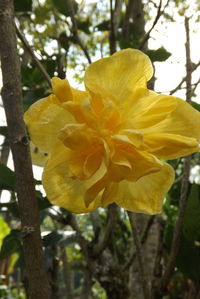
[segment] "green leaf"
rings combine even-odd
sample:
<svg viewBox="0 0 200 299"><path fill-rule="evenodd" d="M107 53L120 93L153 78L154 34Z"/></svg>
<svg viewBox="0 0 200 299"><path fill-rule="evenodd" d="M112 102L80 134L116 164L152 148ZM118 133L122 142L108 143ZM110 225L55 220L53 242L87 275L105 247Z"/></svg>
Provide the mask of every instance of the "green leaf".
<svg viewBox="0 0 200 299"><path fill-rule="evenodd" d="M41 197L43 198L38 197L38 206L39 210L43 210L48 208L52 206L52 205L46 197Z"/></svg>
<svg viewBox="0 0 200 299"><path fill-rule="evenodd" d="M81 20L77 19L77 25L78 29L86 33L86 34L90 34L90 32L89 28L91 24L89 20L89 19L82 21Z"/></svg>
<svg viewBox="0 0 200 299"><path fill-rule="evenodd" d="M0 259L3 259L9 256L13 253L17 251L20 247L21 243L20 238L21 233L20 230L12 230L3 240L3 241L0 253Z"/></svg>
<svg viewBox="0 0 200 299"><path fill-rule="evenodd" d="M0 189L6 189L4 190L14 191L15 187L15 175L13 171L3 164L0 164Z"/></svg>
<svg viewBox="0 0 200 299"><path fill-rule="evenodd" d="M2 245L2 241L6 235L8 235L10 231L10 229L8 225L4 219L2 218L4 217L0 217L0 248Z"/></svg>
<svg viewBox="0 0 200 299"><path fill-rule="evenodd" d="M199 111L200 111L200 104L196 102L192 101L191 103L193 108L194 108Z"/></svg>
<svg viewBox="0 0 200 299"><path fill-rule="evenodd" d="M167 60L171 55L171 53L166 50L166 49L162 47L156 50L147 50L145 53L148 55L152 62L156 61L160 61L161 62Z"/></svg>
<svg viewBox="0 0 200 299"><path fill-rule="evenodd" d="M56 61L51 59L46 59L48 60L43 60L42 63L43 65L50 77L53 77L56 69L57 65Z"/></svg>
<svg viewBox="0 0 200 299"><path fill-rule="evenodd" d="M32 0L14 0L14 5L15 11L20 12L27 12L32 11Z"/></svg>
<svg viewBox="0 0 200 299"><path fill-rule="evenodd" d="M7 126L0 126L0 135L2 135L6 137L7 135Z"/></svg>
<svg viewBox="0 0 200 299"><path fill-rule="evenodd" d="M5 208L9 209L8 210L14 217L18 218L20 217L19 210L19 206L18 208L17 202L8 202L6 203L0 203L0 209Z"/></svg>
<svg viewBox="0 0 200 299"><path fill-rule="evenodd" d="M180 271L187 277L194 280L199 280L200 274L200 246L196 242L188 240L183 235L181 240L179 252L176 261L176 265L175 265L178 269ZM170 252L172 240L174 229L174 225L170 224L168 224L165 230L164 238L164 242L168 252Z"/></svg>
<svg viewBox="0 0 200 299"><path fill-rule="evenodd" d="M194 184L193 183L186 207L183 225L183 233L186 239L190 241L194 241L196 240L200 241L200 185Z"/></svg>
<svg viewBox="0 0 200 299"><path fill-rule="evenodd" d="M183 272L186 277L199 281L200 273L200 246L195 245L195 242L187 240L183 237L181 243L180 249L179 253L177 257L177 261L176 265L179 270Z"/></svg>
<svg viewBox="0 0 200 299"><path fill-rule="evenodd" d="M54 231L52 232L47 235L43 237L43 244L45 247L50 246L52 246L58 243L63 237L63 233L61 233L58 231Z"/></svg>
<svg viewBox="0 0 200 299"><path fill-rule="evenodd" d="M76 236L74 233L69 235L64 231L60 230L56 231L54 231L43 237L43 243L45 247L50 246L52 246L58 243L62 243L63 244L68 245L75 242L77 237Z"/></svg>
<svg viewBox="0 0 200 299"><path fill-rule="evenodd" d="M65 32L61 32L61 34L60 34L58 39L60 43L60 44L62 47L63 48L68 51L69 47L69 38L66 34Z"/></svg>
<svg viewBox="0 0 200 299"><path fill-rule="evenodd" d="M71 13L70 14L70 9L68 4L66 0L53 0L53 3L57 10L62 14L68 17ZM78 9L78 5L76 1L72 0L71 0L73 7L74 13L76 13Z"/></svg>
<svg viewBox="0 0 200 299"><path fill-rule="evenodd" d="M95 26L95 30L96 29L99 31L108 31L110 28L110 20L106 20L102 22Z"/></svg>

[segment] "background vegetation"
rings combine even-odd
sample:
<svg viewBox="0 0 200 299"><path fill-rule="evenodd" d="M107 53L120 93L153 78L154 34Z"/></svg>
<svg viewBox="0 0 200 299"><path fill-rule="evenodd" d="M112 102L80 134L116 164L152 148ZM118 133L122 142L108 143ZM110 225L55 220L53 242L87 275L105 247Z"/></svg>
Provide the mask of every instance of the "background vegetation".
<svg viewBox="0 0 200 299"><path fill-rule="evenodd" d="M182 298L200 298L200 191L198 167L199 163L199 154L193 154L191 157L170 161L176 172L176 180L165 201L162 215L150 216L139 214L134 214L130 223L125 211L114 205L88 214L76 216L63 209L52 207L42 190L40 180L36 180L36 194L39 212L46 271L50 285L50 298L55 299L95 298L99 299ZM178 17L185 27L185 69L179 83L168 93L175 94L180 88L186 100L199 110L200 106L196 101L196 94L199 84L198 73L200 62L192 62L191 54L193 45L190 41L190 35L193 29L190 23L190 16L193 23L199 21L198 12L200 8L198 1L174 0L162 1L118 0L86 1L62 0L14 0L18 52L20 56L22 83L23 105L24 111L34 102L48 94L50 77L70 78L77 86L81 84L85 68L96 59L107 56L122 48L137 48L145 52L156 66L156 62L162 62L163 68L169 61L171 54L157 39L158 48L151 48L154 31L162 35L169 23L176 22ZM0 133L2 137L0 165L0 189L9 191L8 196L1 192L0 211L0 298L29 298L30 282L27 277L24 255L28 249L23 246L24 232L21 228L20 215L16 195L16 174L7 165L10 150L6 126L0 126ZM149 85L152 90L157 80L155 76ZM190 169L195 175L195 179L191 180ZM174 32L177 38L179 32Z"/></svg>

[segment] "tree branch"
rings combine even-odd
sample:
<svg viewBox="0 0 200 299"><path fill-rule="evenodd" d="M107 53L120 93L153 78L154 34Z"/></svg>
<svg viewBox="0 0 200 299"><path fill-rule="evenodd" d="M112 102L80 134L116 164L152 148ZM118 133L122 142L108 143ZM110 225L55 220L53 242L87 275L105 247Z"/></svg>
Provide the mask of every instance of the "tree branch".
<svg viewBox="0 0 200 299"><path fill-rule="evenodd" d="M139 265L140 276L143 290L144 297L145 299L149 299L150 297L149 283L147 275L145 269L146 268L145 265L143 253L140 240L139 239L139 233L137 228L137 224L135 220L134 215L132 212L128 211L127 212L132 230L133 237L137 253L137 254Z"/></svg>
<svg viewBox="0 0 200 299"><path fill-rule="evenodd" d="M165 288L169 281L173 273L176 261L177 256L180 248L180 244L182 235L182 227L187 198L189 184L189 180L190 166L191 156L190 156L186 158L184 166L184 169L182 182L181 191L179 203L179 210L176 224L175 228L171 247L170 252L169 260L165 270L164 274L159 283L159 288L161 291Z"/></svg>
<svg viewBox="0 0 200 299"><path fill-rule="evenodd" d="M64 280L66 292L66 299L74 299L73 289L72 282L71 271L70 266L68 260L67 253L65 248L62 244L60 247L61 253L61 257L60 257L62 261L62 269Z"/></svg>
<svg viewBox="0 0 200 299"><path fill-rule="evenodd" d="M200 78L199 78L196 83L192 84L193 89L192 90L192 95L194 95L196 89L200 83Z"/></svg>
<svg viewBox="0 0 200 299"><path fill-rule="evenodd" d="M113 26L115 38L117 37L117 32L119 25L120 21L120 17L122 8L123 0L116 0L115 4L115 8L113 18Z"/></svg>
<svg viewBox="0 0 200 299"><path fill-rule="evenodd" d="M95 257L100 255L105 248L106 247L111 235L113 230L116 223L117 217L117 208L116 204L110 204L108 208L107 223L106 225L104 234L100 239L99 243L95 246L93 250L93 254Z"/></svg>
<svg viewBox="0 0 200 299"><path fill-rule="evenodd" d="M78 32L78 28L74 12L73 4L72 4L71 0L67 0L67 3L69 8L71 21L72 23L72 29L73 35L76 41L84 53L89 63L90 65L91 63L92 62L86 46L83 43L79 36Z"/></svg>
<svg viewBox="0 0 200 299"><path fill-rule="evenodd" d="M155 297L156 292L157 284L158 279L161 277L162 273L162 267L161 262L163 254L163 241L164 235L165 221L161 218L163 217L158 217L158 226L159 230L158 235L158 245L154 263L153 272L153 277L151 281L151 298L154 299Z"/></svg>
<svg viewBox="0 0 200 299"><path fill-rule="evenodd" d="M9 140L13 157L16 176L16 186L20 212L21 216L23 247L27 272L29 293L30 298L39 299L49 299L49 286L44 267L42 252L42 244L40 235L39 216L35 192L34 180L33 177L28 140L25 129L25 125L23 121L23 112L21 101L22 96L21 89L20 63L17 51L17 47L14 23L14 15L13 0L0 0L0 50L3 79L2 97L4 105L8 127L8 132Z"/></svg>
<svg viewBox="0 0 200 299"><path fill-rule="evenodd" d="M129 0L128 5L127 5L124 19L123 28L123 36L126 40L127 39L129 35L130 23L130 18L133 13L134 4L134 0Z"/></svg>
<svg viewBox="0 0 200 299"><path fill-rule="evenodd" d="M77 237L77 241L79 244L82 250L82 251L86 258L87 262L90 262L91 259L89 249L89 243L82 235L82 233L79 227L75 216L73 213L70 212L69 211L67 216L63 216L62 214L57 211L58 215L52 214L53 213L49 212L50 217L55 220L61 223L63 224L61 225L69 225L76 233Z"/></svg>
<svg viewBox="0 0 200 299"><path fill-rule="evenodd" d="M18 38L20 39L26 48L27 50L30 54L34 62L42 74L45 80L46 80L50 87L51 87L51 79L48 74L44 68L41 63L36 56L34 52L30 46L27 40L20 30L18 29L16 25L15 26Z"/></svg>
<svg viewBox="0 0 200 299"><path fill-rule="evenodd" d="M182 226L184 218L184 214L188 195L189 179L190 170L191 156L188 156L185 160L183 174L180 197L179 205L179 209L178 216L174 232L168 264L167 264L165 272L159 283L159 289L162 291L166 286L170 280L173 273L176 261L177 256L180 248L181 239L182 235ZM186 39L186 43L185 47L186 51L186 84L187 88L186 95L186 102L191 103L192 90L191 87L191 74L192 70L191 66L190 47L189 21L189 19L185 18Z"/></svg>
<svg viewBox="0 0 200 299"><path fill-rule="evenodd" d="M174 89L170 91L170 95L172 95L181 88L182 84L186 81L186 77L188 76L185 76L181 81ZM198 63L192 66L191 67L191 72L194 72L200 65L200 60Z"/></svg>
<svg viewBox="0 0 200 299"><path fill-rule="evenodd" d="M151 215L146 224L146 226L144 230L140 241L142 246L146 241L148 237L148 234L154 222L155 216L156 215ZM134 250L130 256L127 262L124 266L123 268L124 270L128 269L133 262L136 256L137 252Z"/></svg>
<svg viewBox="0 0 200 299"><path fill-rule="evenodd" d="M139 49L141 50L145 47L144 46L148 40L152 31L156 25L160 18L164 12L164 11L167 6L169 2L169 0L167 2L163 9L164 10L161 10L162 4L162 0L160 0L159 5L157 10L157 14L151 27L147 33L145 35L140 45Z"/></svg>
<svg viewBox="0 0 200 299"><path fill-rule="evenodd" d="M186 39L185 49L186 51L186 101L189 103L191 103L192 95L192 85L191 87L192 79L192 64L191 60L190 45L190 35L189 22L189 18L186 17L185 20Z"/></svg>

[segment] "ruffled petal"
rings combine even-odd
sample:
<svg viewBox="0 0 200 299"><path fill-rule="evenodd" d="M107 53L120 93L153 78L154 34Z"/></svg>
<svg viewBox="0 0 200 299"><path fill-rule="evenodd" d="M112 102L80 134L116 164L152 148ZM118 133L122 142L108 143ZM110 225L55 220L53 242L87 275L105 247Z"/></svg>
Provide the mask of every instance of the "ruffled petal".
<svg viewBox="0 0 200 299"><path fill-rule="evenodd" d="M115 100L125 100L134 90L142 87L144 88L146 87L146 83L152 76L153 72L153 68L150 59L145 54L138 50L134 49L126 49L118 52L108 58L104 58L97 61L91 64L86 71L84 80L87 89L94 93L102 96L106 99Z"/></svg>
<svg viewBox="0 0 200 299"><path fill-rule="evenodd" d="M167 160L172 159L176 159L176 158L188 155L192 153L200 150L200 147L198 141L194 138L182 136L174 134L158 133L151 133L149 134L145 134L144 137L144 142L145 146L147 146L146 150L156 156L160 158L167 159Z"/></svg>
<svg viewBox="0 0 200 299"><path fill-rule="evenodd" d="M156 125L150 128L145 132L148 133L163 133L179 135L187 137L196 138L199 142L200 140L200 113L185 101L182 100L178 98L175 98L176 104L176 109L173 110L172 113L168 114L166 118L162 121Z"/></svg>
<svg viewBox="0 0 200 299"><path fill-rule="evenodd" d="M143 213L150 214L157 214L161 212L163 201L174 180L174 173L173 168L169 165L163 162L163 166L160 171L141 177L138 181L134 182L125 181L121 181L118 185L118 189L116 198L112 198L117 204L125 209L130 211Z"/></svg>
<svg viewBox="0 0 200 299"><path fill-rule="evenodd" d="M103 163L95 174L89 179L81 180L73 176L68 166L68 161L65 159L68 155L68 150L64 145L59 145L59 155L52 154L51 158L47 162L43 175L43 185L49 200L52 204L57 205L75 213L84 213L92 211L98 208L101 204L101 196L103 191L99 190L99 194L94 193L90 192L90 196L92 196L90 203L86 204L86 199L85 197L88 190L100 180L105 175L106 171L105 165ZM57 151L55 146L54 153Z"/></svg>
<svg viewBox="0 0 200 299"><path fill-rule="evenodd" d="M73 97L71 88L67 79L61 79L57 77L53 77L52 80L52 90L55 95L59 100L61 102L72 101Z"/></svg>
<svg viewBox="0 0 200 299"><path fill-rule="evenodd" d="M115 152L111 158L112 162L109 167L109 177L111 181L120 181L124 179L135 181L144 176L150 173L157 172L162 168L162 164L156 157L149 153L137 150L132 146L124 142L119 142L121 143L115 144Z"/></svg>
<svg viewBox="0 0 200 299"><path fill-rule="evenodd" d="M175 110L177 106L177 102L175 97L171 96L163 95L158 94L152 91L145 89L139 89L129 98L123 108L122 112L122 117L124 121L124 126L127 126L127 129L131 128L138 129L145 129L149 130L153 126L159 123L168 116L171 112Z"/></svg>
<svg viewBox="0 0 200 299"><path fill-rule="evenodd" d="M45 152L50 152L53 146L58 139L57 136L59 131L68 123L73 123L74 119L72 115L65 109L63 109L61 105L57 105L54 94L49 96L38 101L34 103L24 115L24 119L29 131L30 137L34 144L38 147Z"/></svg>
<svg viewBox="0 0 200 299"><path fill-rule="evenodd" d="M89 132L88 133L87 127L83 124L69 124L64 127L59 133L59 138L63 143L66 146L70 149L67 156L68 161L71 172L80 179L84 179L88 178L94 174L100 166L103 158L103 145L99 143L99 138L96 137Z"/></svg>

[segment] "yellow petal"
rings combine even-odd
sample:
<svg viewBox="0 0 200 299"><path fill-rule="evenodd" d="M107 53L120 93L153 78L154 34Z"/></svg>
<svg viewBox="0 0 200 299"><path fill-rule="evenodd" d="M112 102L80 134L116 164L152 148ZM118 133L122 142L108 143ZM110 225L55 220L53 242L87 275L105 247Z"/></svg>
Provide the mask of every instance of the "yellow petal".
<svg viewBox="0 0 200 299"><path fill-rule="evenodd" d="M58 137L66 146L72 150L82 152L80 153L88 152L86 153L96 152L96 150L102 148L102 144L100 142L100 138L99 138L93 134L92 133L87 127L85 124L69 124L60 130Z"/></svg>
<svg viewBox="0 0 200 299"><path fill-rule="evenodd" d="M153 71L152 65L149 58L145 54L138 50L134 49L126 49L118 52L108 58L104 58L97 61L91 64L86 71L84 80L87 89L92 92L102 96L107 99L114 100L124 100L132 93L134 89L137 89L141 87L146 88L146 82L152 77Z"/></svg>
<svg viewBox="0 0 200 299"><path fill-rule="evenodd" d="M115 141L115 152L111 158L112 163L109 167L108 172L109 170L109 177L111 181L120 181L124 179L135 181L141 177L153 172L157 172L162 168L162 164L156 157L151 154L147 152L136 150L135 147L129 145L128 143Z"/></svg>
<svg viewBox="0 0 200 299"><path fill-rule="evenodd" d="M171 112L175 110L177 106L177 102L175 97L163 95L158 94L152 91L143 89L139 89L128 99L126 105L122 111L125 126L127 121L127 129L131 127L135 129L143 129L147 128L147 131L151 127L157 124L167 117Z"/></svg>
<svg viewBox="0 0 200 299"><path fill-rule="evenodd" d="M175 98L176 104L177 104L176 109L171 112L173 113L168 114L167 118L166 118L162 121L148 130L147 134L148 133L163 133L174 134L183 136L187 137L196 138L199 142L200 140L200 112L199 112L186 102L178 98Z"/></svg>
<svg viewBox="0 0 200 299"><path fill-rule="evenodd" d="M45 152L50 152L52 147L58 139L57 135L61 128L62 128L68 123L73 123L74 119L70 113L63 109L61 105L57 105L55 102L55 95L51 95L38 101L33 104L26 112L24 116L24 119L29 131L30 137L34 144L38 147Z"/></svg>
<svg viewBox="0 0 200 299"><path fill-rule="evenodd" d="M94 199L98 197L98 195L102 195L102 191L106 188L107 184L109 183L107 174L104 175L104 176L89 188L86 191L84 198L85 204L87 208L90 205ZM101 200L102 202L102 199Z"/></svg>
<svg viewBox="0 0 200 299"><path fill-rule="evenodd" d="M103 192L101 199L101 203L102 207L106 207L109 204L113 203L116 199L118 195L118 184L114 182L111 182L107 184Z"/></svg>
<svg viewBox="0 0 200 299"><path fill-rule="evenodd" d="M116 140L126 142L137 147L139 147L143 142L143 136L141 132L137 130L128 129L124 129L119 132L121 134L117 135L115 135L111 138L114 140Z"/></svg>
<svg viewBox="0 0 200 299"><path fill-rule="evenodd" d="M56 157L53 153L48 161L43 174L43 185L46 192L48 198L52 204L57 205L75 213L85 213L97 209L101 204L101 193L96 195L96 198L94 197L88 207L85 202L85 195L88 189L89 189L98 181L105 175L106 169L103 163L99 169L91 179L85 180L81 180L73 177L68 166L68 162L66 160L68 149L63 146L59 148L59 153ZM56 150L55 148L54 152L55 154Z"/></svg>
<svg viewBox="0 0 200 299"><path fill-rule="evenodd" d="M163 162L163 166L159 172L149 174L140 178L139 180L135 182L121 181L118 185L118 189L117 196L114 200L117 204L127 210L137 212L149 214L157 214L161 212L163 201L174 180L174 173L173 168L169 165Z"/></svg>
<svg viewBox="0 0 200 299"><path fill-rule="evenodd" d="M57 77L53 77L52 80L52 86L53 92L57 98L58 98L60 102L71 101L73 98L71 88L67 79L61 79Z"/></svg>
<svg viewBox="0 0 200 299"><path fill-rule="evenodd" d="M30 142L30 149L31 153L32 163L38 166L44 167L44 164L45 166L47 160L49 157L49 153L48 153L44 151L43 151L33 144L33 142Z"/></svg>
<svg viewBox="0 0 200 299"><path fill-rule="evenodd" d="M160 158L167 159L176 159L176 158L188 155L192 153L200 150L200 148L198 142L195 138L187 137L174 134L158 133L152 133L148 134L144 134L144 144L149 148L145 149Z"/></svg>

